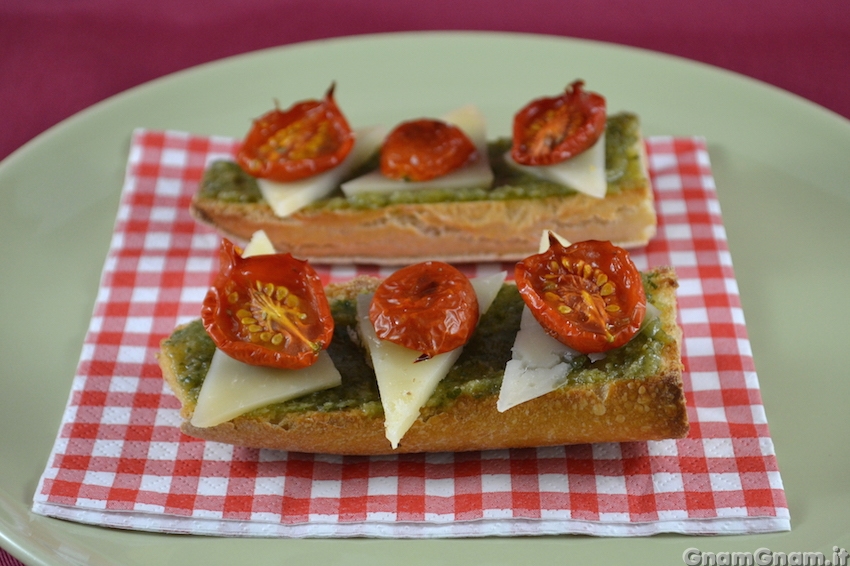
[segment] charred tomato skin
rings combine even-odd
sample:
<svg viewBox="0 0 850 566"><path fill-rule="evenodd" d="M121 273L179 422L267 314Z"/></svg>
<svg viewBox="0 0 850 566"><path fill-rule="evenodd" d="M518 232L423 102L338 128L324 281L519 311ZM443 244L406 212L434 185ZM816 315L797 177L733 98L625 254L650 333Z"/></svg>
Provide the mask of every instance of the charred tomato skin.
<svg viewBox="0 0 850 566"><path fill-rule="evenodd" d="M433 119L418 119L399 124L387 135L381 149L380 166L382 174L388 178L418 182L430 180L447 174L476 159L478 150L467 135L457 126Z"/></svg>
<svg viewBox="0 0 850 566"><path fill-rule="evenodd" d="M583 81L579 80L570 84L562 95L554 97L545 97L533 100L514 115L511 156L514 161L522 165L535 166L551 165L565 161L583 152L596 143L605 130L607 117L605 98L598 94L583 89Z"/></svg>
<svg viewBox="0 0 850 566"><path fill-rule="evenodd" d="M522 298L536 319L550 335L573 349L586 354L604 352L624 345L640 330L646 311L646 298L640 273L625 250L605 241L590 240L565 246L552 237L548 248L545 252L533 255L518 263L515 269L515 279Z"/></svg>
<svg viewBox="0 0 850 566"><path fill-rule="evenodd" d="M321 351L329 345L333 334L334 322L320 277L308 263L286 254L259 255L245 258L233 243L224 238L220 251L221 268L203 302L201 316L204 327L218 348L231 357L248 364L288 369L299 369L313 364Z"/></svg>
<svg viewBox="0 0 850 566"><path fill-rule="evenodd" d="M296 103L286 110L274 109L255 120L236 156L237 163L250 175L280 182L292 182L318 174L341 164L353 148L355 141L355 136L333 97L335 85L333 83L322 100L308 100Z"/></svg>
<svg viewBox="0 0 850 566"><path fill-rule="evenodd" d="M461 347L468 341L475 329L479 316L479 309L476 293L469 279L455 267L443 262L429 261L408 266L397 271L385 279L377 289L370 305L369 316L378 337L422 353L422 360Z"/></svg>

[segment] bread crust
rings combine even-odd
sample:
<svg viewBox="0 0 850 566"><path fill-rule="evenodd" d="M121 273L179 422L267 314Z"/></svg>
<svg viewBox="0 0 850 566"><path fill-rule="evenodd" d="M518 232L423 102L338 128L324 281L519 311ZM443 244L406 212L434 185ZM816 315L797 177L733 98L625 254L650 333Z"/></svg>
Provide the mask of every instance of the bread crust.
<svg viewBox="0 0 850 566"><path fill-rule="evenodd" d="M501 413L496 410L497 395L479 397L461 396L446 409L423 409L419 418L402 439L398 448L394 451L385 436L383 418L370 416L358 409L329 412L288 413L277 423L245 415L213 427L199 429L189 423L194 405L180 386L168 355L159 355L159 361L164 377L183 404L183 432L196 438L251 447L317 453L364 455L515 448L584 443L640 441L685 437L689 429L682 382L681 330L676 322L675 273L669 267L659 270L655 305L660 309L663 330L673 339L662 351L662 365L656 375L638 379L619 379L595 384L566 386ZM349 283L328 287L330 297L348 297L374 289L378 279L362 276Z"/></svg>
<svg viewBox="0 0 850 566"><path fill-rule="evenodd" d="M285 218L278 217L264 204L238 205L207 199L194 199L191 210L197 220L215 228L228 237L243 241L248 240L255 231L264 230L277 250L324 263L349 263L406 264L427 258L450 262L509 261L521 259L536 251L540 234L545 230L552 230L570 241L594 239L609 240L622 247L638 247L649 241L655 235L656 219L651 188L647 185L599 199L580 194L563 197L531 198L494 201L448 202L421 204L400 204L365 210L311 210L297 213Z"/></svg>
<svg viewBox="0 0 850 566"><path fill-rule="evenodd" d="M373 209L306 208L287 217L277 217L266 203L230 203L195 195L189 209L196 220L212 227L229 238L247 242L256 230L264 230L277 250L322 263L364 263L400 265L428 259L455 262L516 261L537 252L540 233L550 229L572 242L591 239L608 240L621 247L632 248L644 245L655 235L657 221L643 140L639 133L631 151L638 155L641 174L629 187L600 199L580 193L551 197L406 204L393 204Z"/></svg>

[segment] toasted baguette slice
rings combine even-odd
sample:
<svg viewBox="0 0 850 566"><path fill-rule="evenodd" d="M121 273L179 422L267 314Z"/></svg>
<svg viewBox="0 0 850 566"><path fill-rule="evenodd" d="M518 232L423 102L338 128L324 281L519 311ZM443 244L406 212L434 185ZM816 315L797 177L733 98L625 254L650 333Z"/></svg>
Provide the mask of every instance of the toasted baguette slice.
<svg viewBox="0 0 850 566"><path fill-rule="evenodd" d="M387 202L381 200L352 202L341 196L326 199L286 217L277 217L258 195L245 201L219 198L223 191L232 195L237 191L220 185L218 180L204 180L207 185L217 185L214 192L203 185L192 201L191 212L198 221L211 226L231 239L247 241L256 230L264 230L278 251L323 263L342 263L407 264L426 259L454 262L519 260L537 251L538 235L544 230L552 230L570 241L608 240L622 247L637 247L646 244L655 235L657 222L643 142L637 116L625 113L609 117L606 140L609 193L602 200L512 171L502 158L509 145L507 140L490 143L490 158L496 177L493 190L468 194L461 200L446 200L444 196L424 192L417 196L398 195ZM431 202L405 202L419 199Z"/></svg>
<svg viewBox="0 0 850 566"><path fill-rule="evenodd" d="M624 376L606 371L606 361L590 363L561 388L501 413L495 409L501 380L519 324L522 302L514 285L505 285L458 361L394 451L385 436L383 415L373 374L354 333L353 302L358 293L373 291L380 280L361 276L346 284L329 286L326 291L335 308L337 327L329 352L343 375L343 386L251 412L214 427L200 429L190 424L202 377L214 347L197 321L163 340L159 361L165 379L182 404L183 431L192 437L244 446L305 452L362 455L448 451L464 451L584 443L653 440L686 436L688 423L683 392L680 353L681 331L676 322L676 278L672 269L664 268L644 275L649 300L660 310L659 319L651 329L642 331L633 346L638 353L652 352L655 364L643 364L641 356L625 350L609 354L608 360L631 368Z"/></svg>

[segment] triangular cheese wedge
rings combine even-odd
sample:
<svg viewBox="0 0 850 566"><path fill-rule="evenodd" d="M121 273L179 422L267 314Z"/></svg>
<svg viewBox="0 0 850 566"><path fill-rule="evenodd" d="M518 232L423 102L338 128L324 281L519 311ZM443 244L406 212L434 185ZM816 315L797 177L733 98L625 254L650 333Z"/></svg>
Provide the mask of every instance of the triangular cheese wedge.
<svg viewBox="0 0 850 566"><path fill-rule="evenodd" d="M571 369L570 360L581 354L565 345L549 335L533 316L526 305L522 311L521 325L512 350L512 359L507 363L496 410L503 412L519 404L551 392L565 382L566 376Z"/></svg>
<svg viewBox="0 0 850 566"><path fill-rule="evenodd" d="M477 147L479 157L476 161L440 177L426 181L412 182L387 178L377 169L365 175L343 183L340 187L346 196L372 192L386 193L396 191L426 189L442 189L449 190L467 188L489 188L492 184L494 176L489 163L486 134L486 122L482 113L474 105L467 105L440 117L443 121L453 124L461 129Z"/></svg>
<svg viewBox="0 0 850 566"><path fill-rule="evenodd" d="M300 370L289 370L250 365L237 361L216 349L199 395L196 407L191 420L192 425L198 427L210 427L232 419L254 409L292 399L317 391L341 385L341 377L326 350L322 351L314 364Z"/></svg>
<svg viewBox="0 0 850 566"><path fill-rule="evenodd" d="M249 365L231 358L223 352L216 349L200 392L191 422L195 427L210 427L227 421L256 408L293 399L317 391L341 385L341 376L326 351L321 352L317 361L311 366L298 370L289 370ZM251 240L242 253L243 257L276 253L266 233L261 230L254 233Z"/></svg>
<svg viewBox="0 0 850 566"><path fill-rule="evenodd" d="M517 405L549 393L564 384L567 376L572 369L572 360L582 354L549 335L535 318L527 306L523 306L521 326L512 349L512 359L507 363L497 403L497 410L503 412ZM660 316L660 312L652 303L648 303L643 326ZM606 358L606 353L588 354L591 362Z"/></svg>
<svg viewBox="0 0 850 566"><path fill-rule="evenodd" d="M549 230L543 230L540 238L538 253L543 254L549 249L550 245L550 236L555 238L559 243L565 247L569 247L571 243L560 235Z"/></svg>
<svg viewBox="0 0 850 566"><path fill-rule="evenodd" d="M264 230L258 230L253 234L251 239L241 254L243 258L260 255L277 253L269 238Z"/></svg>
<svg viewBox="0 0 850 566"><path fill-rule="evenodd" d="M356 142L350 153L341 164L334 168L313 176L296 181L283 183L260 178L256 180L263 196L277 216L285 217L310 204L331 194L345 177L349 175L355 168L367 160L380 146L387 131L382 127L375 127L355 129Z"/></svg>
<svg viewBox="0 0 850 566"><path fill-rule="evenodd" d="M596 198L604 198L607 190L606 166L605 134L603 133L593 146L568 160L553 165L543 166L527 166L516 163L511 157L509 152L505 154L505 159L508 164L518 170L568 187Z"/></svg>
<svg viewBox="0 0 850 566"><path fill-rule="evenodd" d="M433 394L438 384L447 374L462 352L462 347L433 357L427 360L416 362L421 353L387 341L380 340L376 335L368 315L372 294L358 296L358 328L370 355L376 375L381 399L385 414L385 433L394 449L418 417L421 408ZM490 276L472 279L478 300L480 314L485 313L495 299L506 277L505 271Z"/></svg>

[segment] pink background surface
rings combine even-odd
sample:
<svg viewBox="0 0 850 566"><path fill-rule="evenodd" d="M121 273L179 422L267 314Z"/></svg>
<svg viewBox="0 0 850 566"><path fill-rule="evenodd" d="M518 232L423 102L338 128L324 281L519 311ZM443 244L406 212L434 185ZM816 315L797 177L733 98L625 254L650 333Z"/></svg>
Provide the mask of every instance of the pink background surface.
<svg viewBox="0 0 850 566"><path fill-rule="evenodd" d="M416 3L393 0L210 0L204 2L188 0L3 0L0 4L0 160L48 128L79 111L110 96L160 76L212 60L257 49L322 38L389 31L426 30L485 30L527 32L600 40L677 55L747 75L794 93L850 119L850 3L846 0L772 0L688 2L677 0L501 0L432 0ZM0 565L17 564L0 550Z"/></svg>
<svg viewBox="0 0 850 566"><path fill-rule="evenodd" d="M390 31L425 30L488 30L526 32L600 40L673 54L728 69L775 85L850 118L850 3L845 0L773 0L685 2L678 0L496 0L432 0L416 3L393 0L215 0L135 0L116 2L109 0L3 0L0 9L0 159L59 121L105 98L165 74L227 56L273 46L323 38Z"/></svg>

